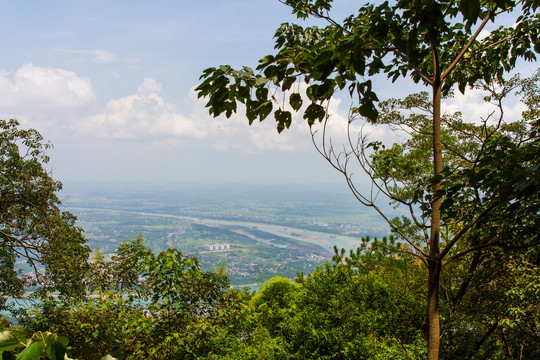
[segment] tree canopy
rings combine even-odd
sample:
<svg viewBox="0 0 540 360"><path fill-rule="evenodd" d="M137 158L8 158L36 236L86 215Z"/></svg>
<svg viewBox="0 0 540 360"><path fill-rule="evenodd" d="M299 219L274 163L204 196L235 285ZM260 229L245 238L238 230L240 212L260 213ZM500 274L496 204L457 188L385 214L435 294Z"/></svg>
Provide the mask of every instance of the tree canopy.
<svg viewBox="0 0 540 360"><path fill-rule="evenodd" d="M47 291L56 290L63 294L73 295L84 291L84 285L82 281L89 251L81 229L75 226L75 216L60 209L61 203L57 195L62 186L60 182L54 180L44 167L48 161L47 151L50 147L36 130L22 130L16 120L0 120L0 293L0 309L5 306L5 297L20 297L28 286L33 286L37 290ZM22 266L17 264L21 260L27 264Z"/></svg>

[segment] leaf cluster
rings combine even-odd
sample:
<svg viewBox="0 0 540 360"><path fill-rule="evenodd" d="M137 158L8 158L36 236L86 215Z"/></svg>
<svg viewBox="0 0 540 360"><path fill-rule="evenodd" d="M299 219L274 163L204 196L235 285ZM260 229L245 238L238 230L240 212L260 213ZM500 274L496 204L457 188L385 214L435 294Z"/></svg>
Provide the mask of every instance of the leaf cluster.
<svg viewBox="0 0 540 360"><path fill-rule="evenodd" d="M196 89L199 97L206 97L210 115L217 116L224 114L229 117L238 110L238 101L246 106L245 112L250 124L257 118L262 121L273 111L279 133L290 126L292 119L291 109L296 112L301 109L304 97L309 101L302 116L310 126L327 118L325 103L340 91L347 90L352 99L358 103L357 113L370 121L379 121L376 104L379 100L374 90L370 77L377 74L385 74L393 82L400 78L408 78L429 86L441 86L447 95L456 83L462 92L479 81L503 80L504 73L513 69L519 59L534 61L539 48L537 2L505 0L491 1L449 1L405 0L364 5L356 13L339 22L330 16L332 1L316 0L283 0L299 19L313 18L325 21L329 25L304 27L294 24L283 23L274 34L277 54L264 56L259 62L258 73L247 67L237 71L227 65L206 69L201 76L202 83ZM520 12L516 27L500 27L482 40L477 39L479 31L501 14ZM288 100L280 100L279 92L289 92ZM302 82L307 86L303 95L296 85Z"/></svg>
<svg viewBox="0 0 540 360"><path fill-rule="evenodd" d="M4 330L0 332L0 354L4 360L38 360L42 359L59 360L65 360L66 348L68 342L68 338L48 332L38 332L29 337L23 330ZM13 350L18 350L23 348L15 354Z"/></svg>

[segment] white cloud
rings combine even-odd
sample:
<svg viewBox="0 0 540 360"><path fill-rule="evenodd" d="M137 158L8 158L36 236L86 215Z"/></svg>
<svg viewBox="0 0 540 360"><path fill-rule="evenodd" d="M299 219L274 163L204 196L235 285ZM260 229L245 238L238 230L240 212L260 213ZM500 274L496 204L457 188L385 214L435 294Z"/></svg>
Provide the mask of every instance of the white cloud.
<svg viewBox="0 0 540 360"><path fill-rule="evenodd" d="M180 112L176 104L166 102L161 95L162 87L155 79L146 78L134 94L109 101L103 110L78 122L76 127L79 132L87 135L105 139L117 139L159 142L161 144L174 146L191 139L201 141L198 146L208 147L220 152L237 151L252 153L269 151L290 152L298 151L309 152L314 151L308 125L302 117L304 111L296 112L292 111L293 119L291 126L280 134L276 131L276 123L271 115L261 123L257 120L250 126L245 115L245 107L238 103L238 112L229 118L222 116L213 119L208 113L208 109L204 107L206 99L198 99L193 87L189 92L187 101L183 107L185 115ZM347 140L347 109L343 109L341 99L332 99L328 110L332 114L326 131L336 146L341 147ZM381 129L372 129L375 136L382 136ZM307 105L309 101L307 99L303 102Z"/></svg>
<svg viewBox="0 0 540 360"><path fill-rule="evenodd" d="M463 120L467 122L479 124L484 120L498 121L501 114L499 108L494 104L486 102L484 98L487 94L485 90L467 88L464 94L457 90L454 93L454 97L444 101L443 110L447 113L461 112ZM510 95L503 100L504 120L510 122L520 119L521 114L525 107L516 96Z"/></svg>
<svg viewBox="0 0 540 360"><path fill-rule="evenodd" d="M483 40L491 35L491 32L487 30L483 29L479 34L477 38L477 41Z"/></svg>
<svg viewBox="0 0 540 360"><path fill-rule="evenodd" d="M118 139L170 141L171 138L202 138L206 136L205 130L197 127L194 121L178 113L176 105L166 102L159 94L162 86L153 79L145 78L142 85L138 89L137 94L131 95L117 99L110 100L103 111L87 118L80 122L77 127L80 132L102 138Z"/></svg>
<svg viewBox="0 0 540 360"><path fill-rule="evenodd" d="M143 79L143 83L139 86L137 90L137 94L141 96L147 96L152 95L152 94L161 92L162 86L162 84L158 83L156 80L148 78Z"/></svg>
<svg viewBox="0 0 540 360"><path fill-rule="evenodd" d="M7 108L23 108L27 109L38 108L43 108L47 109L56 108L72 108L84 105L94 100L94 92L90 79L84 77L80 77L74 72L62 69L52 68L38 67L31 64L25 64L15 72L12 79L9 73L3 71L0 75L0 106Z"/></svg>

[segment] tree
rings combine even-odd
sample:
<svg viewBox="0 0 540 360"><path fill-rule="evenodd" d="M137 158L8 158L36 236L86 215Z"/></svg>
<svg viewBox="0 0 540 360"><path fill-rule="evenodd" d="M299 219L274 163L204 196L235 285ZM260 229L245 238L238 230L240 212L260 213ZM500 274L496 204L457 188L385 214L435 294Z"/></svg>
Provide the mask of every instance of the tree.
<svg viewBox="0 0 540 360"><path fill-rule="evenodd" d="M103 291L112 290L129 293L139 291L139 287L143 285L141 281L141 264L147 254L152 253L144 245L144 239L141 232L130 241L126 239L120 243L110 261L106 261L104 253L98 246L93 253L86 279L87 289L89 293L99 290Z"/></svg>
<svg viewBox="0 0 540 360"><path fill-rule="evenodd" d="M424 317L423 306L425 302L423 298L417 296L425 280L422 264L414 261L412 257L407 255L399 257L387 251L376 251L367 247L359 248L348 257L336 254L333 264L327 263L318 267L313 273L296 279L301 285L302 292L297 301L297 331L291 345L299 358L358 359L418 359L424 357L426 353L422 328Z"/></svg>
<svg viewBox="0 0 540 360"><path fill-rule="evenodd" d="M511 192L503 196L504 187L499 184L500 177L489 152L504 153L501 144L487 137L478 150L477 164L462 171L447 167L443 155L443 143L441 101L457 86L461 92L481 81L490 84L503 81L505 74L514 68L519 59L533 61L540 50L538 1L488 0L464 1L403 0L377 5L367 4L340 23L330 16L332 0L281 0L299 19L316 18L327 22L325 27L303 27L293 24L283 24L275 33L277 54L261 58L257 75L249 66L236 71L227 65L206 69L201 77L204 81L198 86L199 97L208 96L207 106L211 115L231 115L239 109L238 104L243 104L250 125L257 118L262 121L273 111L279 133L291 125L293 111L301 110L304 100L294 83L305 82L308 105L302 113L310 127L322 121L322 144L318 149L345 178L354 195L364 204L376 209L410 248L426 265L429 276L427 287L428 341L428 359L438 359L440 346L440 283L442 267L451 252L463 244L461 251L468 254L465 244L469 233L477 232L488 218L512 208L520 196L530 197L535 185L531 184L521 195L515 186L521 179L509 186ZM432 91L422 101L429 106L429 114L411 120L408 125L423 121L421 132L429 145L425 150L431 157L427 162L430 175L414 185L424 191L405 194L388 187L393 180L373 173L376 189L386 193L390 199L412 210L420 203L424 203L421 214L400 224L387 217L376 204L372 195L365 196L355 187L349 167L351 159L357 159L362 164L369 149L378 150L381 144L350 140L351 150L342 152L336 150L325 137L328 103L334 94L346 89L357 104L350 112L351 118L360 117L372 123L381 122L371 76L384 73L393 81L403 77L424 85ZM474 210L460 216L444 208L458 192L449 181L467 175L470 182L467 189L477 189L479 195L486 191L489 201L478 201ZM516 17L514 24L497 28L480 40L480 35L488 23L497 21L503 14ZM535 165L528 162L520 175L531 174ZM278 91L288 92L288 101L279 101ZM517 161L526 151L522 147L516 153ZM401 186L403 178L398 178L394 185ZM483 172L477 172L478 166L483 165ZM445 231L450 228L452 233L440 234ZM457 221L458 226L450 226Z"/></svg>
<svg viewBox="0 0 540 360"><path fill-rule="evenodd" d="M62 187L61 183L53 179L44 167L48 160L47 151L52 145L43 142L42 136L35 130L21 130L16 120L0 120L0 290L0 309L5 307L5 297L17 297L22 295L25 288L31 285L42 291L57 290L63 295L81 294L85 291L82 279L89 250L81 229L75 226L75 217L68 212L61 211L60 207L61 203L56 194ZM25 260L29 269L24 272L16 263L20 260Z"/></svg>
<svg viewBox="0 0 540 360"><path fill-rule="evenodd" d="M241 335L245 333L249 311L246 305L250 294L230 288L227 276L201 270L197 259L184 256L176 249L168 249L156 255L143 245L143 239L141 235L120 244L108 262L97 251L93 269L88 275L87 283L93 295L81 299L49 297L27 312L27 316L23 318L21 324L32 331L50 331L66 336L70 341L70 356L92 360L108 355L123 359L176 359L215 358L221 356L242 342Z"/></svg>
<svg viewBox="0 0 540 360"><path fill-rule="evenodd" d="M423 285L425 278L421 263L412 261L412 256L396 257L394 253L373 250L369 247L363 247L349 257L337 256L332 261L322 264L312 273L305 276L300 272L294 282L278 276L266 281L252 298L254 313L251 318L254 323L254 330L239 349L238 353L234 352L226 358L313 359L417 359L426 353L422 328L424 323L423 310L424 299L417 296Z"/></svg>

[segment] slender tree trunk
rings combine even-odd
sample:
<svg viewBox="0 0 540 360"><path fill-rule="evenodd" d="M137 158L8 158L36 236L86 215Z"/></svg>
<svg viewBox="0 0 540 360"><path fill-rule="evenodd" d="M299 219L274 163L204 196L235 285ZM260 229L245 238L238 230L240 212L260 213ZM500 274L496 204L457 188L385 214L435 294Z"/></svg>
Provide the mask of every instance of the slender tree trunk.
<svg viewBox="0 0 540 360"><path fill-rule="evenodd" d="M439 285L441 269L441 261L431 261L430 259L428 266L429 266L428 293L427 311L428 315L428 349L427 360L435 360L439 359L440 332L439 315Z"/></svg>
<svg viewBox="0 0 540 360"><path fill-rule="evenodd" d="M441 200L436 194L443 188L440 179L433 187L432 214L431 219L431 230L429 248L428 271L428 292L427 305L428 327L428 349L427 360L434 360L439 359L440 335L439 312L439 298L440 276L442 265L440 257L440 232L441 214L440 210L441 204ZM440 79L436 71L433 87L433 156L434 176L442 174L442 168L443 164L442 160L441 119L441 86Z"/></svg>

